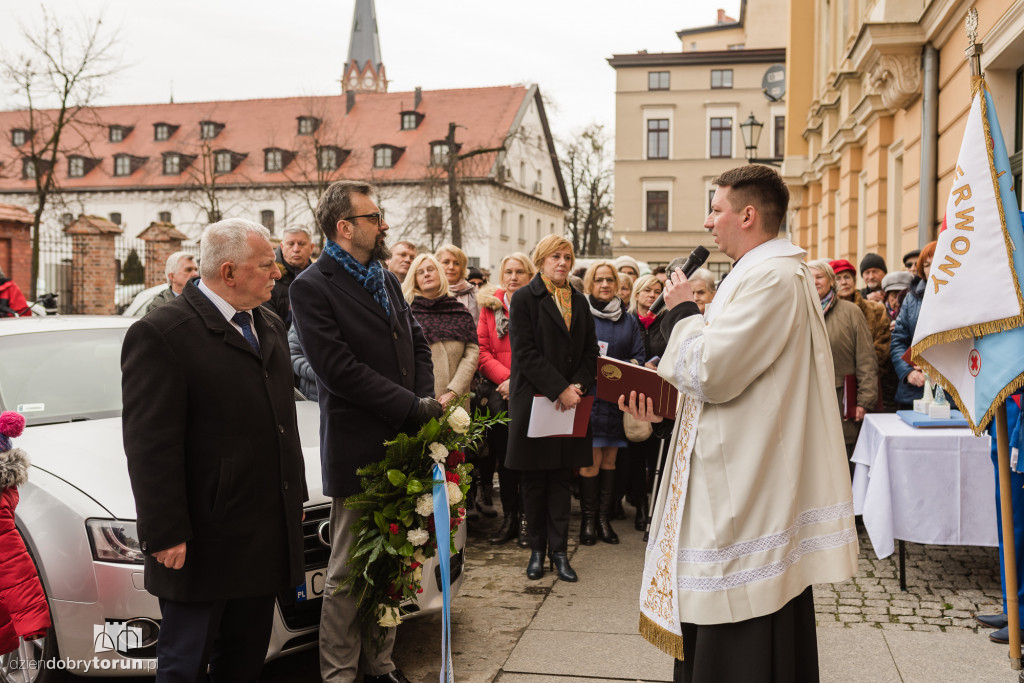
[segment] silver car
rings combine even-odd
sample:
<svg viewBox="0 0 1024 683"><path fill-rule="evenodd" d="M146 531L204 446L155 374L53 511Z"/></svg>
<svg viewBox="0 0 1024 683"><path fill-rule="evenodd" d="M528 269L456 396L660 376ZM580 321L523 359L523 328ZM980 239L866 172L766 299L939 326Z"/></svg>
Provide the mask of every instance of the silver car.
<svg viewBox="0 0 1024 683"><path fill-rule="evenodd" d="M32 464L16 513L16 522L38 570L49 603L53 627L46 638L22 643L17 651L0 656L0 681L46 681L69 672L83 676L152 675L156 669L155 646L161 625L158 601L143 588L143 559L136 532L136 514L122 441L121 420L120 356L123 339L133 317L48 316L0 320L0 408L23 413L28 427L15 443L29 454ZM306 503L304 524L306 583L278 595L268 659L316 645L324 577L329 551L329 499L321 494L318 405L296 395L296 406L310 500ZM407 609L420 615L435 612L441 608L440 572L434 558L425 566L424 591ZM452 558L453 596L462 584L462 552ZM466 533L463 525L455 542L464 551Z"/></svg>

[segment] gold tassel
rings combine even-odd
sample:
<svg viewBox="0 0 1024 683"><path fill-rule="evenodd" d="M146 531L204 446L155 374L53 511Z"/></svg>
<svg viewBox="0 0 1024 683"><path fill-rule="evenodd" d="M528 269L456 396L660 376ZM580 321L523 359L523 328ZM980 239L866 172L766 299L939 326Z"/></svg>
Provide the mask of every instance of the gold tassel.
<svg viewBox="0 0 1024 683"><path fill-rule="evenodd" d="M639 633L646 640L659 649L679 660L684 659L683 640L682 636L672 633L656 623L645 615L641 613L639 624Z"/></svg>

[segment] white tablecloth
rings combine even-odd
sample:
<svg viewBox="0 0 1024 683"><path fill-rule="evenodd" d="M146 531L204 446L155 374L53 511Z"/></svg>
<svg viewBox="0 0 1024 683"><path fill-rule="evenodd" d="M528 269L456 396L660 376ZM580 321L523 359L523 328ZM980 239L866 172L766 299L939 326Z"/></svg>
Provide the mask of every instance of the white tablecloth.
<svg viewBox="0 0 1024 683"><path fill-rule="evenodd" d="M994 472L991 462L989 436L975 437L967 428L911 428L895 414L867 414L852 459L857 464L853 482L854 513L861 514L877 557L884 558L894 553L894 539L926 544L997 546Z"/></svg>

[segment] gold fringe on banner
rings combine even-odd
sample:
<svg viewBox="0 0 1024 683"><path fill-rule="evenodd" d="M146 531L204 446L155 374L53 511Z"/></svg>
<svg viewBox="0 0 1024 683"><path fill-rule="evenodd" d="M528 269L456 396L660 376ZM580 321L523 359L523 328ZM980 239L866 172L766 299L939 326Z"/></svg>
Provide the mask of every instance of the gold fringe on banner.
<svg viewBox="0 0 1024 683"><path fill-rule="evenodd" d="M682 636L670 632L645 615L641 613L639 624L639 633L646 640L659 649L679 660L684 660L683 640Z"/></svg>
<svg viewBox="0 0 1024 683"><path fill-rule="evenodd" d="M998 394L980 420L975 421L974 417L965 408L965 404L954 386L936 368L923 358L915 356L912 361L926 371L927 374L943 387L944 391L952 397L968 422L971 429L976 436L980 436L993 418L997 407L1024 385L1024 372L1015 378Z"/></svg>

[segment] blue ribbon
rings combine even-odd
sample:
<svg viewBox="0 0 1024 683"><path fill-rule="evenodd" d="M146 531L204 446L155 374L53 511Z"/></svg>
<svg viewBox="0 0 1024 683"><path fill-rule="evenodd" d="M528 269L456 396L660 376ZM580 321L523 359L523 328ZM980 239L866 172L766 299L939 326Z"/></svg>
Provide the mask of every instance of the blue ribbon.
<svg viewBox="0 0 1024 683"><path fill-rule="evenodd" d="M434 469L434 480L433 495L435 531L437 542L437 554L441 572L441 585L443 602L442 615L442 640L441 647L442 663L440 675L440 683L453 683L454 679L451 656L451 606L450 583L450 506L447 493L445 469L440 463L436 463Z"/></svg>

